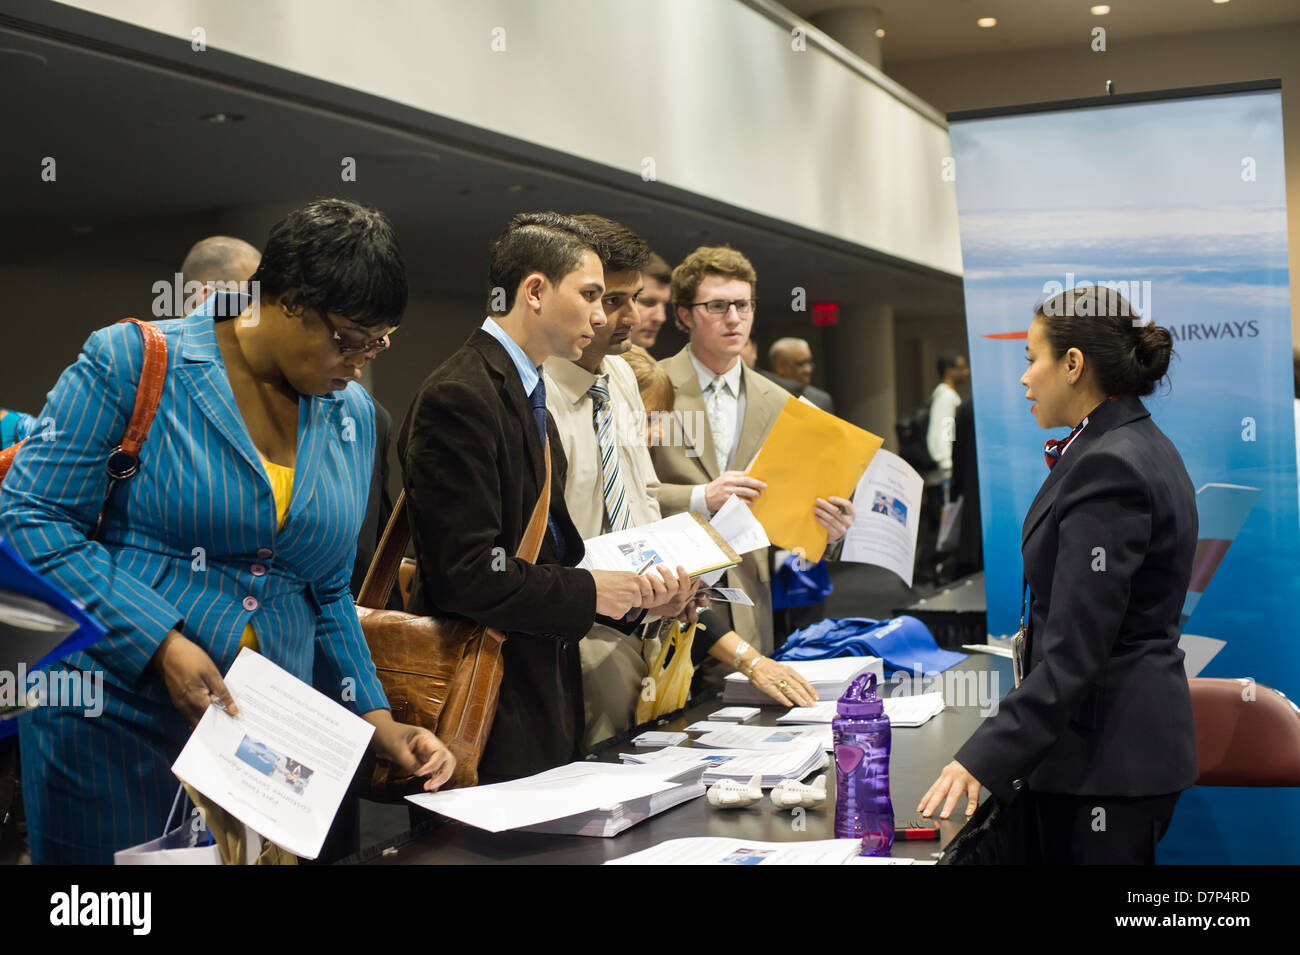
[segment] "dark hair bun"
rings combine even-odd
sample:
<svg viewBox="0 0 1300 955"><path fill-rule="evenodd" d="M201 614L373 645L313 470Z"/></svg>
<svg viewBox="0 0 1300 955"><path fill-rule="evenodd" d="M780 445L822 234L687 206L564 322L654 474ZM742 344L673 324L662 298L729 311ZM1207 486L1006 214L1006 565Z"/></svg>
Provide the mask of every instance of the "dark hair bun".
<svg viewBox="0 0 1300 955"><path fill-rule="evenodd" d="M1159 381L1166 375L1172 353L1172 337L1168 329L1152 323L1140 327L1135 344L1135 354L1137 386L1137 393L1142 396L1150 395Z"/></svg>

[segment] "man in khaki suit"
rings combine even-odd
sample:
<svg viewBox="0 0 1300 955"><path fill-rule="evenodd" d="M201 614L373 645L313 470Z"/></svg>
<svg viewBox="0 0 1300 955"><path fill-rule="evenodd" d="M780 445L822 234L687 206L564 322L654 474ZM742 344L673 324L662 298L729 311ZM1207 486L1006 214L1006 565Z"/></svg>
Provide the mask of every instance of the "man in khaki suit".
<svg viewBox="0 0 1300 955"><path fill-rule="evenodd" d="M660 483L659 502L665 516L690 509L711 517L733 493L747 501L755 501L767 485L744 474L791 394L750 369L739 357L750 335L754 317L756 274L750 262L738 251L725 246L696 248L672 273L672 303L677 326L690 336L690 343L677 354L659 363L667 370L674 386L673 424L661 444L650 449ZM714 606L721 616L728 617L734 629L765 656L774 651L768 552L763 549L744 554L741 565L727 573L727 586L741 588L754 602L753 608L737 604ZM817 520L827 528L829 541L838 541L852 524L854 512L850 501L835 497L810 503Z"/></svg>
<svg viewBox="0 0 1300 955"><path fill-rule="evenodd" d="M601 301L608 320L576 359L556 355L543 362L547 406L569 464L563 493L571 518L583 539L660 520L658 482L645 443L646 413L633 372L620 356L631 348L631 336L641 322L636 302L651 253L643 240L626 227L603 217L588 214L573 217L594 236L604 268L604 291ZM643 640L640 630L597 623L580 642L585 723L583 739L586 748L633 726L638 695L660 645L656 638ZM653 615L676 616L682 613L696 588L680 568L679 595L669 606L653 609Z"/></svg>

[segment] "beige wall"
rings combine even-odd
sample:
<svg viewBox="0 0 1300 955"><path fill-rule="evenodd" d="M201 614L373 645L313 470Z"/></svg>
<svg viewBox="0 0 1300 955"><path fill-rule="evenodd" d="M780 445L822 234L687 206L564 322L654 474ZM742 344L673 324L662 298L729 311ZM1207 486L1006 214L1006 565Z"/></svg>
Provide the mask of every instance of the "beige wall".
<svg viewBox="0 0 1300 955"><path fill-rule="evenodd" d="M1281 80L1287 192L1293 338L1300 342L1300 245L1300 24L1251 29L1127 39L1111 31L1105 53L1092 53L1087 36L1071 47L891 63L886 52L886 72L943 112L1104 95L1105 80L1113 80L1119 94L1276 78Z"/></svg>

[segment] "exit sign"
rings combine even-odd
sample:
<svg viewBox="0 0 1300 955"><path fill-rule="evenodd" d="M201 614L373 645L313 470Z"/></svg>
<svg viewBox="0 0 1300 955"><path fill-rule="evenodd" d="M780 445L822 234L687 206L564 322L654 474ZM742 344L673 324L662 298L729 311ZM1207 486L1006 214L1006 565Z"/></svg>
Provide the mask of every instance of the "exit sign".
<svg viewBox="0 0 1300 955"><path fill-rule="evenodd" d="M838 303L815 303L812 307L812 321L814 326L833 326L838 324L839 308Z"/></svg>

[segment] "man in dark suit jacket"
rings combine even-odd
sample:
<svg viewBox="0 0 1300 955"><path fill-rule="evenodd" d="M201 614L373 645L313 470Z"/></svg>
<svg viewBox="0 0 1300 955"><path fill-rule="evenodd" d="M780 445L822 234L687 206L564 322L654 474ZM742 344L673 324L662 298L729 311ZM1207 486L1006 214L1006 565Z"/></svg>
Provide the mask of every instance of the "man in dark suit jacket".
<svg viewBox="0 0 1300 955"><path fill-rule="evenodd" d="M660 606L679 586L632 573L577 570L585 549L563 500L566 457L545 407L545 387L537 368L547 357L577 358L606 320L602 304L603 269L592 235L571 218L550 213L518 214L493 245L490 284L504 305L425 381L402 428L399 444L418 567L408 609L417 614L462 616L506 632L503 681L493 726L480 766L480 779L490 781L532 774L580 757L584 716L578 641L600 620L630 630L644 616L634 608ZM535 565L514 556L545 480L542 426L548 433L552 466L548 530Z"/></svg>
<svg viewBox="0 0 1300 955"><path fill-rule="evenodd" d="M759 370L762 374L780 385L797 397L803 397L820 409L833 414L834 410L833 400L828 392L811 385L811 376L814 366L811 349L806 340L790 337L779 339L770 346L768 356L771 372Z"/></svg>

